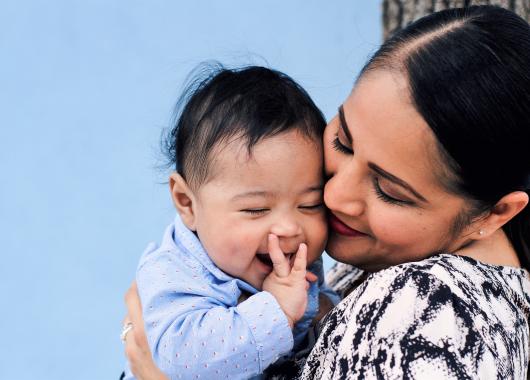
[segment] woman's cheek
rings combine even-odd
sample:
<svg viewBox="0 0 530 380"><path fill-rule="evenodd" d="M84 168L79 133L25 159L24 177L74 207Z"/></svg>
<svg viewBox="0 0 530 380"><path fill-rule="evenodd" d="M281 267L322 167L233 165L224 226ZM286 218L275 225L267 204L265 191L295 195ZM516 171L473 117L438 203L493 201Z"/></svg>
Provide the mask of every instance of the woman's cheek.
<svg viewBox="0 0 530 380"><path fill-rule="evenodd" d="M422 239L421 234L421 222L415 219L411 216L403 215L403 211L393 210L385 213L380 213L376 222L372 223L371 227L372 233L376 241L382 246L395 247L397 248L402 247L404 248L409 246L419 239Z"/></svg>

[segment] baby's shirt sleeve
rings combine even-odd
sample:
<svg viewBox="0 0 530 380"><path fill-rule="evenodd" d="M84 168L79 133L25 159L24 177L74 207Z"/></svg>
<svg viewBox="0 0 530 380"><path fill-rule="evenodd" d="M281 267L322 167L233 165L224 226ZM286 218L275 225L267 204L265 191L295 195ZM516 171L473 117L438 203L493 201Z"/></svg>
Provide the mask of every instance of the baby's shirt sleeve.
<svg viewBox="0 0 530 380"><path fill-rule="evenodd" d="M289 352L293 346L293 335L287 320L275 298L269 292L259 292L237 305L237 294L235 289L228 291L212 288L207 281L207 276L198 262L195 266L179 261L171 251L160 249L144 256L137 273L137 281L142 305L146 331L155 362L171 379L186 378L218 378L245 379L261 373L280 356Z"/></svg>

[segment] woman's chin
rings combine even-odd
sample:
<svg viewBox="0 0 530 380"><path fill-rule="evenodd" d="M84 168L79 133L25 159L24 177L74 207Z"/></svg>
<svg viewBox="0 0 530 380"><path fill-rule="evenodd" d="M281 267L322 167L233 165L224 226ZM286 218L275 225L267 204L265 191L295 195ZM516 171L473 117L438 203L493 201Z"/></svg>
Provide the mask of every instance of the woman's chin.
<svg viewBox="0 0 530 380"><path fill-rule="evenodd" d="M367 242L354 241L350 240L351 241L334 238L330 238L326 250L327 254L336 261L354 266L355 267L370 272L374 272L389 267L383 261L381 256L375 257L374 252L371 251L370 246Z"/></svg>
<svg viewBox="0 0 530 380"><path fill-rule="evenodd" d="M357 266L366 260L368 257L369 248L365 242L358 239L348 239L332 233L327 243L326 250L329 256L335 260L340 262Z"/></svg>
<svg viewBox="0 0 530 380"><path fill-rule="evenodd" d="M328 244L326 251L330 257L339 262L359 267L363 263L362 257L363 257L362 253L356 253L351 250L346 249L332 245Z"/></svg>

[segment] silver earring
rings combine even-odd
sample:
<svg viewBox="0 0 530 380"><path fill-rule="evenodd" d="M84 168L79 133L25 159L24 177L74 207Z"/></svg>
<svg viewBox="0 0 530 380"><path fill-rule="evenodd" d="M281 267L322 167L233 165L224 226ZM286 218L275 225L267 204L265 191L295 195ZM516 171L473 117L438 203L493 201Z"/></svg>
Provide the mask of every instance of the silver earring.
<svg viewBox="0 0 530 380"><path fill-rule="evenodd" d="M483 236L485 233L485 231L481 229L480 229L478 233L479 233L480 236Z"/></svg>

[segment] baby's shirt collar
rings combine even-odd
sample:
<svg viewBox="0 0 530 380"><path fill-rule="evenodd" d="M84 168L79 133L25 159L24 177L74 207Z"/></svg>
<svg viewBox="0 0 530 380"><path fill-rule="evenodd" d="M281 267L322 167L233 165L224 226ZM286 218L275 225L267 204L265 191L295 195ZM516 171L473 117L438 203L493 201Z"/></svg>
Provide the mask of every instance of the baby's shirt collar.
<svg viewBox="0 0 530 380"><path fill-rule="evenodd" d="M168 249L174 249L176 248L186 252L192 256L206 268L215 278L221 282L226 282L235 281L238 288L247 292L254 294L258 292L254 287L242 280L233 277L224 272L219 268L215 264L208 255L197 236L197 235L186 226L184 224L178 212L174 221L174 229L169 229L167 230L162 243L162 247L167 246Z"/></svg>

